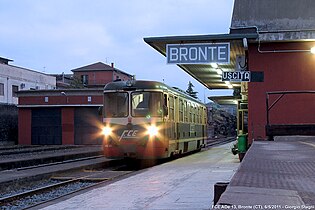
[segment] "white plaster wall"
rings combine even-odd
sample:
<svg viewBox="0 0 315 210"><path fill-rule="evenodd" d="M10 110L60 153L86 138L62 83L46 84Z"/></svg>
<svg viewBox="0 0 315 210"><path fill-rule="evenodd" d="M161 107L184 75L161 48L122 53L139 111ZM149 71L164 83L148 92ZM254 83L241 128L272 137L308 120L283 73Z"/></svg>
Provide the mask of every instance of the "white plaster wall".
<svg viewBox="0 0 315 210"><path fill-rule="evenodd" d="M4 84L4 96L0 95L0 103L11 104L18 104L18 98L12 96L12 85L17 85L19 90L42 89L56 89L56 78L53 76L47 75L43 73L19 67L4 64L0 64L0 83Z"/></svg>

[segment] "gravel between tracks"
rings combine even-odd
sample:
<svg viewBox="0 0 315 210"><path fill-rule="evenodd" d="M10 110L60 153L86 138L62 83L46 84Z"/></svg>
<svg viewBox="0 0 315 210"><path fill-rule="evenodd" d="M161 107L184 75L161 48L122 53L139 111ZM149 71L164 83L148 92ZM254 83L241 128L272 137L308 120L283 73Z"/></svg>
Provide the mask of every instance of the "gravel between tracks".
<svg viewBox="0 0 315 210"><path fill-rule="evenodd" d="M5 191L1 191L0 194L0 196L1 198L10 196L27 191L42 187L48 186L54 184L61 182L57 180L41 180L36 182L32 182L29 184L24 184L26 185L19 187L21 188L9 188Z"/></svg>
<svg viewBox="0 0 315 210"><path fill-rule="evenodd" d="M1 209L8 210L15 210L24 209L29 207L37 203L39 203L53 199L57 198L66 194L73 192L91 185L93 185L93 183L87 182L80 182L76 183L72 183L47 192L46 193L38 194L26 197L8 205L5 205L1 206ZM34 189L39 187L38 186L34 188Z"/></svg>

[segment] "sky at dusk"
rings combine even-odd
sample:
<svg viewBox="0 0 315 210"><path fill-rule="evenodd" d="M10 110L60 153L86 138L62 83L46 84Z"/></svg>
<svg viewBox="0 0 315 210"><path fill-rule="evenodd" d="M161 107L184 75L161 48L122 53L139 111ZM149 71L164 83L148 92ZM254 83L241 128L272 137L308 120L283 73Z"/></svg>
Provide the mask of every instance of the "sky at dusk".
<svg viewBox="0 0 315 210"><path fill-rule="evenodd" d="M186 91L189 80L193 83L198 94L200 101L211 95L226 94L232 93L225 91L208 91L199 83L177 66L166 64L166 58L143 41L144 37L217 34L228 33L230 25L233 6L233 0L131 0L23 0L1 0L0 15L1 22L0 33L0 57L15 60L10 64L50 74L72 73L72 69L98 62L102 62L107 64L114 63L115 67L130 74L136 75L137 79L164 81L167 85L178 87Z"/></svg>

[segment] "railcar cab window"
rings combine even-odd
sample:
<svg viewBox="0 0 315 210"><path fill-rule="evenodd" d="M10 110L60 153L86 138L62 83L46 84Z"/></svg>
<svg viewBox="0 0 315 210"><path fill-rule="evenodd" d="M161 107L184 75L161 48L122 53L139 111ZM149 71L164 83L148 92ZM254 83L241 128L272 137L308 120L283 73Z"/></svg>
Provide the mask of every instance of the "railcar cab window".
<svg viewBox="0 0 315 210"><path fill-rule="evenodd" d="M162 104L163 100L162 93L160 92L150 92L146 91L144 92L134 92L131 94L132 100L132 116L137 117L153 117L162 116L163 111L162 110Z"/></svg>
<svg viewBox="0 0 315 210"><path fill-rule="evenodd" d="M116 92L112 93L105 93L104 96L104 117L109 117L113 118L126 117L128 116L128 93L126 92Z"/></svg>

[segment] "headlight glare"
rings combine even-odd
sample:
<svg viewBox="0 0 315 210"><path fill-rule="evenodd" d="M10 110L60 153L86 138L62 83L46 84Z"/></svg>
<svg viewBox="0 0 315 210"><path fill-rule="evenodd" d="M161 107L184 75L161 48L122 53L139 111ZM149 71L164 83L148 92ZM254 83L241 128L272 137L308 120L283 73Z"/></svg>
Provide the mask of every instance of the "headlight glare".
<svg viewBox="0 0 315 210"><path fill-rule="evenodd" d="M112 129L109 127L104 127L102 131L103 135L107 136L111 134L112 133Z"/></svg>
<svg viewBox="0 0 315 210"><path fill-rule="evenodd" d="M152 136L156 136L158 133L158 128L156 126L152 125L148 127L148 131L147 129L149 135Z"/></svg>

